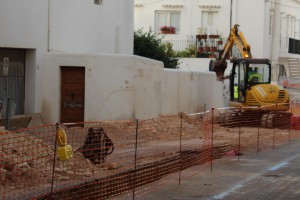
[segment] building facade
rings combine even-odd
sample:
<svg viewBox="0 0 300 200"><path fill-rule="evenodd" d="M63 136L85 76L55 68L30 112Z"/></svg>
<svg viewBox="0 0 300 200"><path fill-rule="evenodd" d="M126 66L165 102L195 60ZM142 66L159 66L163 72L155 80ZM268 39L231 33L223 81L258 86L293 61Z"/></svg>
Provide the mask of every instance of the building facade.
<svg viewBox="0 0 300 200"><path fill-rule="evenodd" d="M208 48L206 56L216 51L213 49L222 49L222 45L219 46L214 37L209 38L209 35L217 35L225 42L231 27L235 24L239 24L240 28L251 47L252 54L254 58L268 58L272 61L273 69L272 80L278 80L278 77L284 74L289 77L300 77L299 62L299 50L300 14L300 0L268 0L264 1L258 0L159 0L135 0L135 30L142 28L147 31L151 27L154 32L164 34L164 40L173 43L174 50L182 50L194 44L198 49L203 46ZM177 30L171 34L162 33L160 28L164 26L172 26ZM204 40L197 39L197 35L208 35Z"/></svg>
<svg viewBox="0 0 300 200"><path fill-rule="evenodd" d="M16 114L33 113L42 112L43 105L44 81L47 76L46 70L45 57L50 53L54 52L80 54L120 54L133 55L133 11L134 5L133 0L126 0L122 1L116 0L89 0L85 1L77 0L46 0L42 1L38 0L2 0L0 3L0 58L0 100L5 101L8 97L14 99L16 104ZM60 72L56 76L60 77Z"/></svg>
<svg viewBox="0 0 300 200"><path fill-rule="evenodd" d="M215 81L215 75L211 73L191 72L185 72L177 70L165 70L161 62L133 55L134 21L134 0L89 0L85 1L77 0L2 0L0 4L0 100L5 101L8 97L16 101L16 115L36 113L41 113L44 123L95 121L104 120L116 120L147 119L155 117L161 114L178 114L178 112L192 113L201 111L205 108L224 106L221 96L222 85ZM210 86L214 87L214 94L210 90Z"/></svg>

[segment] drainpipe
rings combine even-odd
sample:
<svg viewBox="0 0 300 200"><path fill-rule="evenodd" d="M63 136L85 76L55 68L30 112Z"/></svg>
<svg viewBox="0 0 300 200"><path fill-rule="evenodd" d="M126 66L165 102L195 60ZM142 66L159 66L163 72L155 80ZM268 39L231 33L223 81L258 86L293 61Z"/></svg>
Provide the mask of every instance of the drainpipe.
<svg viewBox="0 0 300 200"><path fill-rule="evenodd" d="M230 25L229 30L231 30L232 26L232 8L233 0L231 0L230 3Z"/></svg>
<svg viewBox="0 0 300 200"><path fill-rule="evenodd" d="M48 26L47 41L47 51L49 52L51 49L50 45L51 35L51 0L48 0Z"/></svg>

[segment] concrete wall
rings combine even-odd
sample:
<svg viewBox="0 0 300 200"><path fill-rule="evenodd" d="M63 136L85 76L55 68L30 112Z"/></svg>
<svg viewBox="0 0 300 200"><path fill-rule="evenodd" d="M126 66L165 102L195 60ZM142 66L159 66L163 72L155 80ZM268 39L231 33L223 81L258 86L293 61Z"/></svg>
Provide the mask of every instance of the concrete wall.
<svg viewBox="0 0 300 200"><path fill-rule="evenodd" d="M178 70L169 70L163 69L163 63L140 57L124 55L96 55L47 53L45 61L45 86L43 90L42 113L44 120L48 123L55 123L59 121L60 109L60 66L84 66L86 71L85 84L85 121L106 120L146 119L158 116L160 114L176 114L179 112L192 113L202 111L205 106L207 110L212 107L220 107L224 106L222 94L222 84L216 81L215 73L205 72L185 72Z"/></svg>
<svg viewBox="0 0 300 200"><path fill-rule="evenodd" d="M211 58L179 58L179 70L186 71L203 72L209 72L209 64L211 60ZM228 59L227 62L227 67L224 74L229 76L232 68L232 64Z"/></svg>

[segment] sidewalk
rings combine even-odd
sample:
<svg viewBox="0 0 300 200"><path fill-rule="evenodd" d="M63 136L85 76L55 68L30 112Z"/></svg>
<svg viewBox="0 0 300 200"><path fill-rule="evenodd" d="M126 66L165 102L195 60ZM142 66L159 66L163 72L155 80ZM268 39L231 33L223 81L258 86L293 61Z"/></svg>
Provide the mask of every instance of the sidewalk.
<svg viewBox="0 0 300 200"><path fill-rule="evenodd" d="M281 199L300 199L300 140L296 140L282 145L276 148L259 152L259 155L254 154L241 156L239 160L236 158L232 159L224 158L213 161L213 170L211 173L209 168L194 177L184 181L180 185L165 185L160 191L153 191L146 195L139 198L145 200L193 200L206 199L210 200L217 199L256 199L268 200Z"/></svg>

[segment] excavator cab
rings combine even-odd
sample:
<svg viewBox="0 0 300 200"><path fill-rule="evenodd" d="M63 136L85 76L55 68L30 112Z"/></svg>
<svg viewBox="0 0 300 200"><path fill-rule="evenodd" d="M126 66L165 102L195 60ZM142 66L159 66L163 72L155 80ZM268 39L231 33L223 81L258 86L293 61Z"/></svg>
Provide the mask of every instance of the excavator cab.
<svg viewBox="0 0 300 200"><path fill-rule="evenodd" d="M265 84L270 84L271 78L271 65L269 60L267 59L238 59L234 61L233 60L233 65L230 77L230 87L231 101L236 101L241 103L245 102L247 90L251 90L254 85Z"/></svg>

